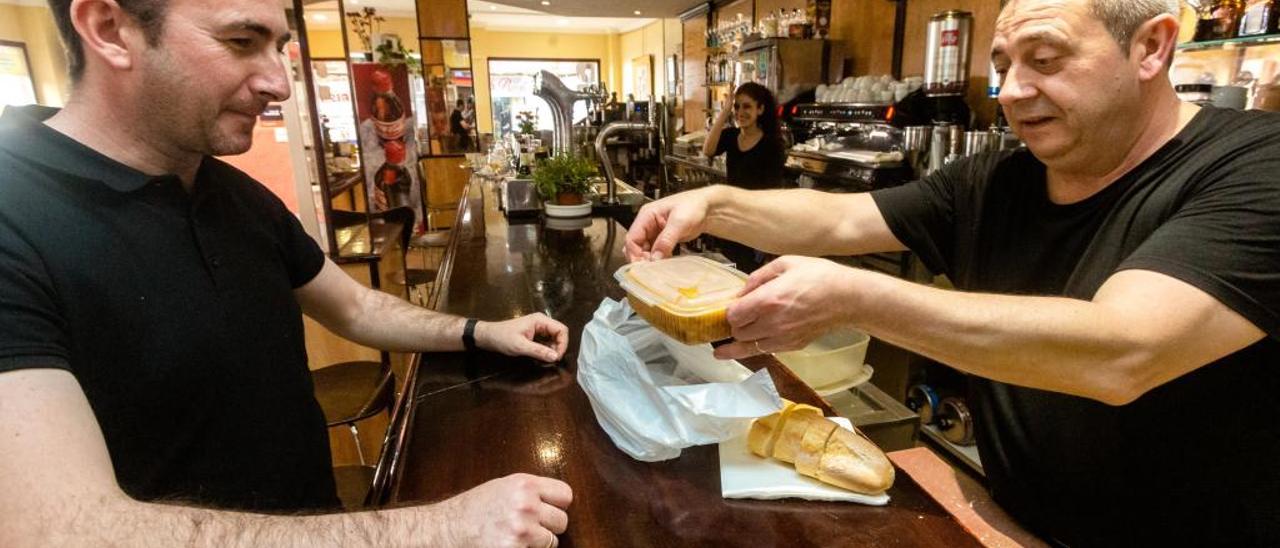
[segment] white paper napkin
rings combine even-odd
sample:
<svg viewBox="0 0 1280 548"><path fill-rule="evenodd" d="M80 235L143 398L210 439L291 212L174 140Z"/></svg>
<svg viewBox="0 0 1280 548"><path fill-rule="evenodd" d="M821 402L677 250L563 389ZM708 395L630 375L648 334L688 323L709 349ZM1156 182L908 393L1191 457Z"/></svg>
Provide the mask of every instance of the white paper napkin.
<svg viewBox="0 0 1280 548"><path fill-rule="evenodd" d="M875 506L883 506L889 502L889 497L885 494L875 496L863 495L826 484L798 473L793 466L778 460L762 458L749 451L746 441L747 428L741 435L719 444L722 497L728 499L738 499L745 498L770 500L786 498L796 498L810 500L852 502ZM828 417L842 427L851 430L850 421L842 417Z"/></svg>

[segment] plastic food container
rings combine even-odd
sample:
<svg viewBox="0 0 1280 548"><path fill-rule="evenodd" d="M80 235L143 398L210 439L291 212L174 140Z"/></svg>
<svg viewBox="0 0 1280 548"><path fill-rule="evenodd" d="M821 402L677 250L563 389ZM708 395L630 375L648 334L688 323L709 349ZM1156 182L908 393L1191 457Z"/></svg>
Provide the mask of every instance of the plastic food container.
<svg viewBox="0 0 1280 548"><path fill-rule="evenodd" d="M658 330L685 344L701 344L731 337L731 329L726 318L726 306L736 299L745 285L747 275L736 269L702 257L683 256L658 261L633 263L622 267L615 274L615 278L626 292L632 308Z"/></svg>
<svg viewBox="0 0 1280 548"><path fill-rule="evenodd" d="M838 328L824 335L805 348L797 351L778 353L774 356L790 369L805 383L817 390L849 381L865 374L864 362L870 338L867 334L850 328Z"/></svg>

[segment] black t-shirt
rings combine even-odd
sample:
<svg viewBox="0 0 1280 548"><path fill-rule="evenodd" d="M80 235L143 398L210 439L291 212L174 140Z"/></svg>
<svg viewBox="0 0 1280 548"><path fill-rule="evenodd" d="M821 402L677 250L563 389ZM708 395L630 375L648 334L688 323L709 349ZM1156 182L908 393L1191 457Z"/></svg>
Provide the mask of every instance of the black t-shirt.
<svg viewBox="0 0 1280 548"><path fill-rule="evenodd" d="M730 185L754 190L780 188L782 184L785 155L780 141L765 136L754 146L746 151L740 151L738 144L738 138L741 132L739 128L725 128L721 134L714 155L726 154L727 179Z"/></svg>
<svg viewBox="0 0 1280 548"><path fill-rule="evenodd" d="M54 111L40 107L8 107L0 121L0 373L33 367L69 370L81 385L100 425L121 487L140 500L169 500L227 508L270 511L337 508L324 416L316 402L307 363L300 309L292 290L309 282L321 269L325 257L278 198L248 176L215 158L204 158L189 195L174 176L150 177L106 157L40 123Z"/></svg>
<svg viewBox="0 0 1280 548"><path fill-rule="evenodd" d="M1251 321L1269 335L1264 340L1153 390L1129 405L1114 407L1087 399L973 378L971 385L980 452L993 497L1028 527L1054 541L1072 545L1280 545L1280 424L1270 410L1280 389L1280 115L1205 108L1176 137L1131 172L1091 198L1071 205L1055 205L1047 199L1045 166L1026 151L986 155L955 164L922 181L872 194L893 232L935 272L948 274L960 290L1091 298L1104 281L1119 270L1138 269L1163 273L1199 288Z"/></svg>
<svg viewBox="0 0 1280 548"><path fill-rule="evenodd" d="M463 126L463 116L461 110L454 110L450 117L450 129L453 134L466 134L467 130Z"/></svg>

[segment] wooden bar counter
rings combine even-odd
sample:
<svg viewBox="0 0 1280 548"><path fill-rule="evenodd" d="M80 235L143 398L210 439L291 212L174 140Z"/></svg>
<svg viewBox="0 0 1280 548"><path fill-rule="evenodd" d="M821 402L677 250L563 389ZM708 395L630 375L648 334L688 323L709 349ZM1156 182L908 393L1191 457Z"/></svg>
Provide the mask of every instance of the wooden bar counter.
<svg viewBox="0 0 1280 548"><path fill-rule="evenodd" d="M560 546L863 546L960 547L980 544L900 469L887 507L800 501L725 500L721 497L717 447L690 447L677 459L656 463L638 462L617 449L599 426L587 397L575 380L580 333L603 298L621 298L623 293L611 276L623 263L624 228L609 218L583 219L584 229L556 230L537 220L511 224L498 210L490 183L474 178L464 197L455 234L442 266L435 308L448 313L491 320L543 311L570 326L571 340L564 362L552 367L481 352L421 355L396 415L384 467L388 473L380 500L392 504L443 499L495 478L519 472L560 478L575 490L568 531L560 539ZM757 358L745 364L752 369L769 368L782 396L827 408L824 402L772 358Z"/></svg>

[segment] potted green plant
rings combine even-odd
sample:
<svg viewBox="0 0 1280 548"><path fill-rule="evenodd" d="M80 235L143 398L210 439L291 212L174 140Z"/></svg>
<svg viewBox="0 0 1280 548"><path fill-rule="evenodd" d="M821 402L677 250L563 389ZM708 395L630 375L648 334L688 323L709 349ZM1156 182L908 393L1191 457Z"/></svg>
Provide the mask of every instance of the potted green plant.
<svg viewBox="0 0 1280 548"><path fill-rule="evenodd" d="M524 135L531 136L535 134L536 130L537 116L535 112L531 111L522 111L517 114L517 119L520 135Z"/></svg>
<svg viewBox="0 0 1280 548"><path fill-rule="evenodd" d="M596 164L589 159L567 153L561 153L536 163L532 176L535 188L546 204L548 214L554 216L558 213L574 216L590 214L590 205L586 198L591 190L591 182L597 173ZM574 210L558 209L554 206L571 206ZM585 213L581 210L586 206Z"/></svg>

